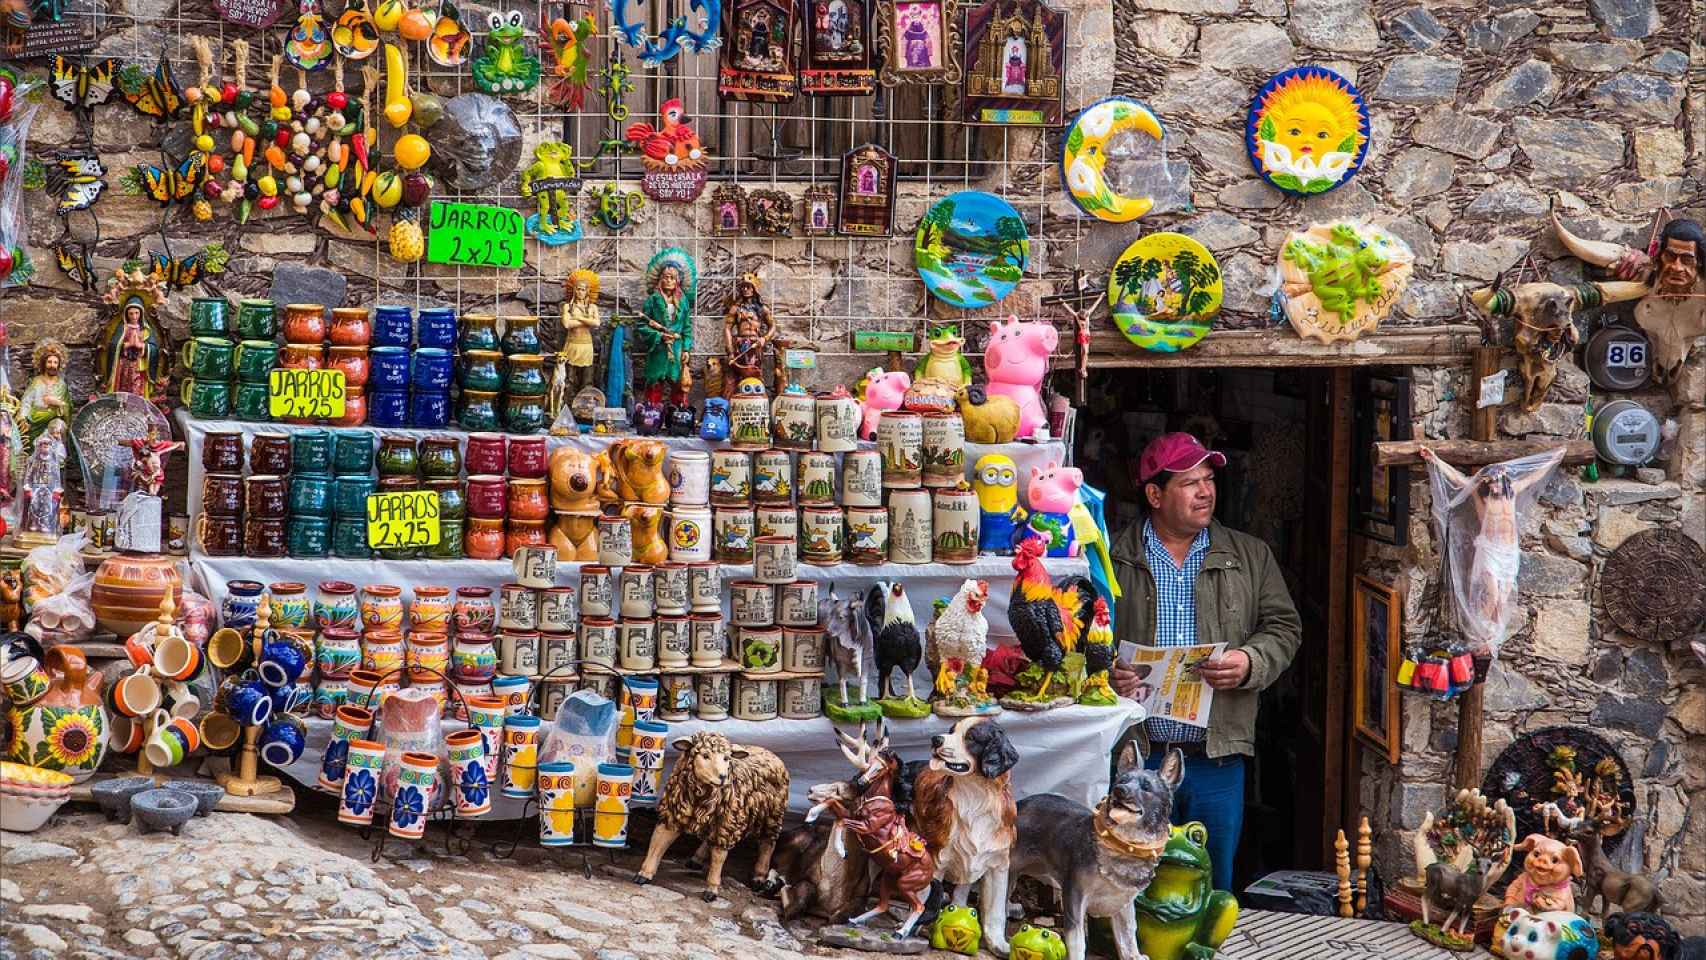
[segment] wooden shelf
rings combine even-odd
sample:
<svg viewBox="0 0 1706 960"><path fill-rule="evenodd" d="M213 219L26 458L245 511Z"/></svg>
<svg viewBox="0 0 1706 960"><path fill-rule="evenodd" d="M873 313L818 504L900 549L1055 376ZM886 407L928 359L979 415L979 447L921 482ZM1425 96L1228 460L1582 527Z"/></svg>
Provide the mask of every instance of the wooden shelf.
<svg viewBox="0 0 1706 960"><path fill-rule="evenodd" d="M1212 331L1194 346L1172 353L1143 351L1108 324L1099 324L1090 334L1090 365L1094 368L1293 367L1323 367L1391 365L1454 366L1467 364L1482 335L1479 327L1461 324L1420 327L1394 327L1352 341L1327 344L1302 339L1287 327L1246 330Z"/></svg>

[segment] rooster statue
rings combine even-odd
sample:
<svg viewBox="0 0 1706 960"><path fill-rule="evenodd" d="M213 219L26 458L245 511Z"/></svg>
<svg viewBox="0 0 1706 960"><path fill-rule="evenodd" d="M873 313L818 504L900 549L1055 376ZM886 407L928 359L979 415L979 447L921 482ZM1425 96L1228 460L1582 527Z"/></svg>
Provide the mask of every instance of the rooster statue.
<svg viewBox="0 0 1706 960"><path fill-rule="evenodd" d="M1077 702L1081 705L1094 706L1112 706L1117 704L1117 697L1109 684L1109 673L1115 654L1115 644L1107 602L1098 595L1093 606L1092 623L1085 635L1084 648L1086 680Z"/></svg>
<svg viewBox="0 0 1706 960"><path fill-rule="evenodd" d="M900 581L879 581L868 590L866 597L866 614L874 634L874 654L878 677L879 703L887 717L916 718L930 714L930 706L916 696L912 675L922 659L922 638L917 628L911 604ZM890 675L898 668L905 680L906 694L903 698L891 697Z"/></svg>
<svg viewBox="0 0 1706 960"><path fill-rule="evenodd" d="M982 580L965 580L930 627L939 663L935 678L935 690L938 696L932 708L939 717L959 717L999 712L999 708L987 692L987 672L982 665L987 648L988 623L982 611L988 599L988 583Z"/></svg>
<svg viewBox="0 0 1706 960"><path fill-rule="evenodd" d="M663 102L660 108L660 125L656 128L645 122L632 123L625 131L626 139L638 146L643 158L642 162L649 169L695 169L703 163L704 151L698 137L687 120L684 104L680 98L672 98Z"/></svg>
<svg viewBox="0 0 1706 960"><path fill-rule="evenodd" d="M1009 605L1009 623L1031 665L1018 675L1018 687L1002 701L1002 705L1020 709L1041 710L1074 702L1070 695L1049 696L1056 683L1069 687L1068 678L1060 674L1068 655L1076 651L1089 626L1097 596L1090 579L1078 575L1052 580L1042 559L1047 548L1043 539L1033 536L1020 541L1012 564L1017 574Z"/></svg>

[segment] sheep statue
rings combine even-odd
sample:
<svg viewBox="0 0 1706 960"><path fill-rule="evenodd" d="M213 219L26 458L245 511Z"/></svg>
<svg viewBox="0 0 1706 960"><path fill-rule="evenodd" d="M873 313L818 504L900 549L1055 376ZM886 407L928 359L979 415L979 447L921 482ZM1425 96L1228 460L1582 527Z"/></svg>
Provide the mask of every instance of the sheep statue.
<svg viewBox="0 0 1706 960"><path fill-rule="evenodd" d="M718 897L723 865L729 850L745 837L756 837L760 845L753 872L753 886L762 890L769 884L770 865L788 800L789 777L785 765L770 751L757 747L732 745L724 735L702 731L673 742L680 754L663 788L657 809L659 820L635 883L646 884L654 878L661 858L673 841L684 832L699 838L709 850L706 886L701 898L710 903Z"/></svg>

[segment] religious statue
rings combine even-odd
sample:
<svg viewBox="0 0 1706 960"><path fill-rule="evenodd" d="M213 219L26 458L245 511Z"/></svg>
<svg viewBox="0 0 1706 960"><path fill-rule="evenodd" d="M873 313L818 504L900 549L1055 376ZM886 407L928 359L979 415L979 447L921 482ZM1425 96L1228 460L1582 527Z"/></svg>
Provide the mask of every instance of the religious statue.
<svg viewBox="0 0 1706 960"><path fill-rule="evenodd" d="M131 490L155 497L159 496L165 481L164 457L168 454L185 448L185 442L160 439L158 425L149 421L145 437L128 440L133 457L130 473Z"/></svg>
<svg viewBox="0 0 1706 960"><path fill-rule="evenodd" d="M100 341L96 362L102 393L122 392L135 394L155 403L164 403L167 374L167 362L164 336L154 319L154 308L165 296L162 280L137 270L127 271L121 269L110 279L104 301L119 308L108 322Z"/></svg>
<svg viewBox="0 0 1706 960"><path fill-rule="evenodd" d="M160 493L165 481L164 456L185 448L184 442L162 439L158 424L149 420L143 437L127 440L132 456L129 472L130 491L120 503L116 512L113 537L115 546L122 552L156 553L160 550L162 505Z"/></svg>
<svg viewBox="0 0 1706 960"><path fill-rule="evenodd" d="M0 507L7 507L13 502L16 487L14 470L22 465L23 453L17 420L19 401L12 389L9 375L10 355L5 323L0 320Z"/></svg>
<svg viewBox="0 0 1706 960"><path fill-rule="evenodd" d="M1514 611L1520 560L1520 514L1529 507L1564 456L1565 448L1561 446L1550 451L1485 466L1468 477L1424 446L1419 454L1429 464L1434 514L1446 544L1446 572L1454 607L1470 653L1477 657L1495 655ZM1466 500L1474 506L1472 512L1461 509Z"/></svg>
<svg viewBox="0 0 1706 960"><path fill-rule="evenodd" d="M554 421L565 399L573 397L591 383L594 363L594 332L602 323L597 303L601 278L593 271L585 268L574 270L564 282L565 299L561 308L560 321L564 331L564 343L559 355L559 372L553 387L551 416Z"/></svg>
<svg viewBox="0 0 1706 960"><path fill-rule="evenodd" d="M64 498L63 469L67 454L65 420L55 418L48 422L33 443L30 456L24 466L20 485L21 497L18 538L19 543L40 545L57 541L63 530L62 507Z"/></svg>
<svg viewBox="0 0 1706 960"><path fill-rule="evenodd" d="M56 420L64 420L71 415L70 394L63 378L68 352L64 345L56 339L49 338L39 341L32 352L32 365L34 373L18 405L16 423L28 447Z"/></svg>
<svg viewBox="0 0 1706 960"><path fill-rule="evenodd" d="M747 271L741 275L725 307L724 328L726 366L733 376L725 375L724 382L728 387L746 378L765 379L765 354L772 346L778 330L770 312L759 291L759 280L756 274Z"/></svg>
<svg viewBox="0 0 1706 960"><path fill-rule="evenodd" d="M670 247L657 253L648 264L645 276L649 292L641 308L642 322L635 328L637 353L641 356L637 378L641 403L661 406L665 401L684 402L692 383L686 359L692 348L692 310L696 286L696 267L690 255L680 248Z"/></svg>

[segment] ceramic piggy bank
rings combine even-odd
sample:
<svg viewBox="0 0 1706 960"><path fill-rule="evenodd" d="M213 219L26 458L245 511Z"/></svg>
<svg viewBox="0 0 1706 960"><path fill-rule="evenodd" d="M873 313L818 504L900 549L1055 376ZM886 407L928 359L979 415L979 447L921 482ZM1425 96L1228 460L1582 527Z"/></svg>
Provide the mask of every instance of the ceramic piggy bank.
<svg viewBox="0 0 1706 960"><path fill-rule="evenodd" d="M1079 468L1063 467L1051 461L1043 467L1032 467L1029 474L1028 495L1031 513L1027 523L1031 535L1042 538L1047 544L1047 556L1062 557L1075 555L1077 548L1069 513L1079 501L1079 489L1083 484L1083 474Z"/></svg>
<svg viewBox="0 0 1706 960"><path fill-rule="evenodd" d="M912 384L910 374L902 371L885 371L879 368L872 368L867 375L861 392L863 417L859 433L860 439L875 440L877 423L883 411L900 409L906 393Z"/></svg>
<svg viewBox="0 0 1706 960"><path fill-rule="evenodd" d="M989 394L1009 397L1019 405L1020 419L1017 437L1021 439L1033 436L1038 426L1046 423L1046 411L1042 403L1039 387L1047 371L1049 358L1058 343L1058 333L1052 324L1043 321L1022 322L1010 317L1009 322L993 321L984 357Z"/></svg>
<svg viewBox="0 0 1706 960"><path fill-rule="evenodd" d="M1588 921L1572 913L1557 911L1534 913L1515 907L1505 909L1501 918L1503 931L1497 945L1506 960L1595 960L1599 952L1599 939Z"/></svg>

